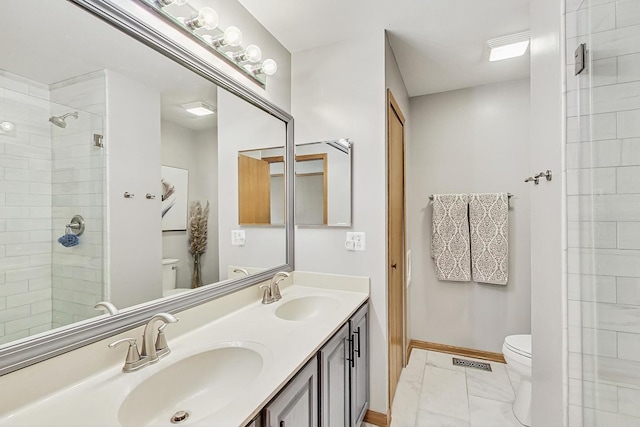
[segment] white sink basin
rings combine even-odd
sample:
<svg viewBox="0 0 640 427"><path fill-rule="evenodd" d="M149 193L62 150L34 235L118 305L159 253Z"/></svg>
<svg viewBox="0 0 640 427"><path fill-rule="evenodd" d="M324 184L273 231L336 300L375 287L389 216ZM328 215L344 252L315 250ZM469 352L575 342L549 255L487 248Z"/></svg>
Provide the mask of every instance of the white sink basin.
<svg viewBox="0 0 640 427"><path fill-rule="evenodd" d="M334 310L339 304L338 300L325 296L307 296L284 302L275 312L276 316L282 319L287 320L299 321L312 319L323 313Z"/></svg>
<svg viewBox="0 0 640 427"><path fill-rule="evenodd" d="M145 380L131 391L121 405L118 414L119 422L125 427L162 426L176 426L171 423L172 416L180 411L188 412L188 418L178 424L188 426L194 421L210 415L237 399L250 383L256 380L263 368L264 360L259 347L251 348L240 343L234 343L186 357L166 367ZM158 364L168 363L169 359L162 359ZM126 375L137 375L133 373Z"/></svg>

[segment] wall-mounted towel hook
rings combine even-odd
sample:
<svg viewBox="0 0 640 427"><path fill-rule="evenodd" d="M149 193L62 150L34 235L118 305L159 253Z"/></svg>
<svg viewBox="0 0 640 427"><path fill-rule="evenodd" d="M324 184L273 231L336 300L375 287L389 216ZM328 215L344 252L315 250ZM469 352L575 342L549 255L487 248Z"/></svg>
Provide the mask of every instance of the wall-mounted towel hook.
<svg viewBox="0 0 640 427"><path fill-rule="evenodd" d="M529 177L524 180L525 183L533 181L535 185L538 185L539 183L539 178L536 174L536 177L532 177L532 176Z"/></svg>
<svg viewBox="0 0 640 427"><path fill-rule="evenodd" d="M150 193L146 193L146 196L145 194L146 199L155 199L156 197L157 196Z"/></svg>
<svg viewBox="0 0 640 427"><path fill-rule="evenodd" d="M547 172L539 172L534 178L540 179L539 178L545 177L547 181L551 181L552 179L552 171L550 170L545 171Z"/></svg>
<svg viewBox="0 0 640 427"><path fill-rule="evenodd" d="M135 196L135 194L127 192L124 193L124 198L134 198Z"/></svg>

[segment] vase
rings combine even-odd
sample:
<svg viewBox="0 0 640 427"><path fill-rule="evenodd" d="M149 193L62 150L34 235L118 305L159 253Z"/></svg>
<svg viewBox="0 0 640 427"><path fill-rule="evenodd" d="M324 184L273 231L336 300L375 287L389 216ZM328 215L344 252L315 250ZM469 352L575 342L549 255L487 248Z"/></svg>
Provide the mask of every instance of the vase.
<svg viewBox="0 0 640 427"><path fill-rule="evenodd" d="M193 253L194 261L193 267L192 284L192 288L197 288L202 286L202 276L201 272L200 253L195 253L194 255Z"/></svg>

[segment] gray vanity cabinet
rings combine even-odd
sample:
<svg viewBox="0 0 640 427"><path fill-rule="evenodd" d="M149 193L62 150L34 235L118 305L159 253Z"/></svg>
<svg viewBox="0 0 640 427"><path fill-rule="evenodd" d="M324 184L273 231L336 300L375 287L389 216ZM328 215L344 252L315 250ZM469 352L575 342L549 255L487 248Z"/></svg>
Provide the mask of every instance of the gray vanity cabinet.
<svg viewBox="0 0 640 427"><path fill-rule="evenodd" d="M265 427L318 427L318 395L317 397L318 384L317 380L318 374L318 369L317 358L313 357L307 364L266 408L263 413Z"/></svg>
<svg viewBox="0 0 640 427"><path fill-rule="evenodd" d="M321 427L350 427L350 391L349 387L351 350L349 338L349 325L345 324L327 343L319 352L320 374L320 399L321 403L320 420Z"/></svg>
<svg viewBox="0 0 640 427"><path fill-rule="evenodd" d="M351 367L350 389L351 401L351 426L354 427L360 426L363 420L369 406L369 315L368 304L364 304L354 315L349 322L349 327L350 337L352 341L352 351L350 363Z"/></svg>
<svg viewBox="0 0 640 427"><path fill-rule="evenodd" d="M319 352L320 372L320 427L359 427L362 423L369 404L368 400L369 392L369 377L368 304L364 304L354 315L327 343Z"/></svg>

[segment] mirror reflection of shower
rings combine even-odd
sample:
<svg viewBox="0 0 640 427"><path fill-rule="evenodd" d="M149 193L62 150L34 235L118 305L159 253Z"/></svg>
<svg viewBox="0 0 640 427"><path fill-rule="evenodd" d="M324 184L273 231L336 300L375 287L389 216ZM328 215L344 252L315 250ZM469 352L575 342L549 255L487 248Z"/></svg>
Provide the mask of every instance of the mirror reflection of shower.
<svg viewBox="0 0 640 427"><path fill-rule="evenodd" d="M78 113L77 111L72 113L67 113L61 116L53 116L49 118L49 121L55 125L61 128L66 128L67 125L66 120L67 117L72 117L76 119L78 119Z"/></svg>

